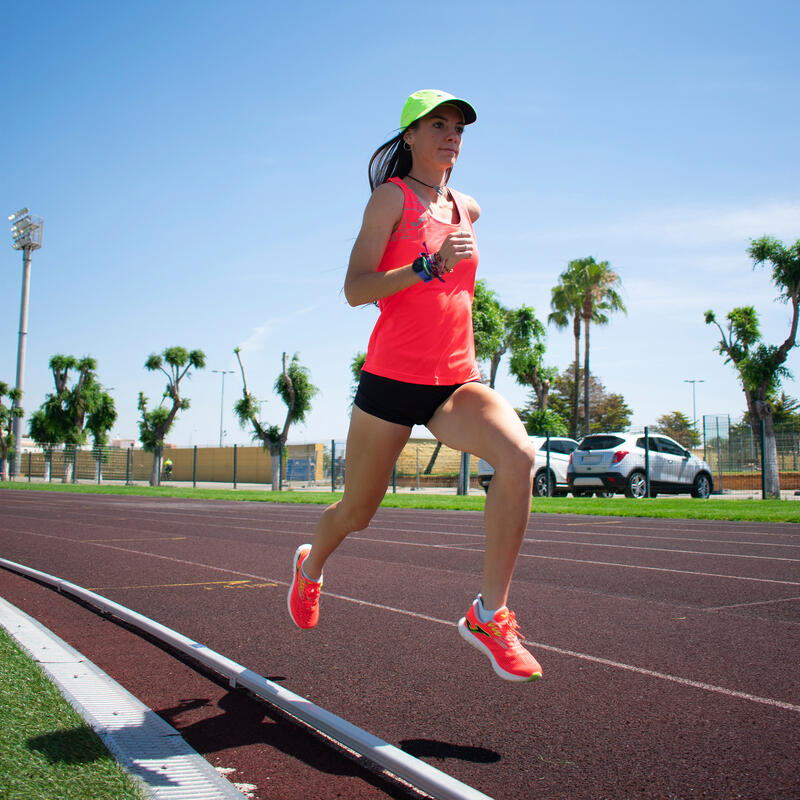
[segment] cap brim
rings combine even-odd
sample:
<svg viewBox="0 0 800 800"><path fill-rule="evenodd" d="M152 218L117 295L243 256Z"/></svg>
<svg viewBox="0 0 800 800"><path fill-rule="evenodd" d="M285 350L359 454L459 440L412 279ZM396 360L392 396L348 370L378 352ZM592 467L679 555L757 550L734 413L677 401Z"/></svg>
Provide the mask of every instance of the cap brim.
<svg viewBox="0 0 800 800"><path fill-rule="evenodd" d="M400 130L404 130L414 123L431 113L437 108L443 105L452 105L460 110L464 119L464 124L471 124L476 121L477 115L473 107L466 101L459 98L455 98L451 97L446 99L428 109L422 111L405 125Z"/></svg>
<svg viewBox="0 0 800 800"><path fill-rule="evenodd" d="M466 101L459 99L453 99L444 101L438 105L443 105L447 104L456 106L461 111L464 118L464 124L471 124L475 122L477 118L477 115L473 107Z"/></svg>

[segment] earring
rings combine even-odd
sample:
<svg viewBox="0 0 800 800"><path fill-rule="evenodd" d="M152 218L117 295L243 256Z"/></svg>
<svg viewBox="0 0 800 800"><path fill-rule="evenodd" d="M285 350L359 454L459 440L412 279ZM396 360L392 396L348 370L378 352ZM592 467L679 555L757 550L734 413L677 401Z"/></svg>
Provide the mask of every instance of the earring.
<svg viewBox="0 0 800 800"><path fill-rule="evenodd" d="M412 149L408 142L404 140L403 143L403 149L408 152L411 152Z"/></svg>

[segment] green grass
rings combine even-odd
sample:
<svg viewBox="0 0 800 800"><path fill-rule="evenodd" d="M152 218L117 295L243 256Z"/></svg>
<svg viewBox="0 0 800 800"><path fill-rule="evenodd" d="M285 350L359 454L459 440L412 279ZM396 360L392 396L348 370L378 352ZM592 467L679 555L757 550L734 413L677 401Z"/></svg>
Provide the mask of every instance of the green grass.
<svg viewBox="0 0 800 800"><path fill-rule="evenodd" d="M144 795L129 776L117 764L99 738L68 703L31 658L21 650L4 629L0 627L0 749L0 800L126 800L143 800Z"/></svg>
<svg viewBox="0 0 800 800"><path fill-rule="evenodd" d="M532 503L533 512L540 513L575 514L635 517L734 520L800 523L800 501L719 499L699 500L687 497L663 497L651 500L635 500L617 496L613 498L535 498ZM275 492L264 490L250 490L214 489L167 486L160 487L84 484L28 483L28 482L0 482L0 489L6 488L23 490L72 492L86 494L136 495L142 496L287 503L331 504L341 497L341 493L323 492ZM389 491L381 504L385 507L483 511L486 497L477 495L465 496L406 492L394 494Z"/></svg>

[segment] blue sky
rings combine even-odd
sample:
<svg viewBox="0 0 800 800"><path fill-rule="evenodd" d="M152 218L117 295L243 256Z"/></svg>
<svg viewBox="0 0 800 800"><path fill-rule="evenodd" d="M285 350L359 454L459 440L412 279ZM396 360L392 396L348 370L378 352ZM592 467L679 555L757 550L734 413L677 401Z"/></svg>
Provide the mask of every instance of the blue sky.
<svg viewBox="0 0 800 800"><path fill-rule="evenodd" d="M800 82L800 6L795 2L554 3L532 2L429 4L210 2L31 2L6 8L0 46L5 92L0 139L0 211L28 206L45 220L43 249L34 253L25 384L28 413L53 389L46 363L55 352L96 357L100 381L114 394L120 416L112 435L135 439L139 390L157 401L165 382L142 367L149 353L176 345L205 350L209 364L182 387L193 406L181 415L169 440L182 445L215 443L219 440L221 379L212 369L237 369L233 348L240 345L250 384L269 423L281 423L286 409L272 391L282 352L297 353L320 391L306 424L292 429L290 442L342 439L348 426L351 358L365 346L376 315L372 308L350 309L340 294L348 258L368 195L366 165L374 149L396 132L403 101L416 88L440 88L471 100L479 121L469 128L451 183L481 203L479 273L507 306L529 304L546 320L551 288L570 259L591 255L619 271L628 314L592 331L592 370L611 391L623 394L639 427L674 409L692 415L691 379L696 379L697 413L743 414L745 402L733 371L713 349L718 337L702 320L707 307L722 317L735 305L756 305L767 341L781 342L788 332L789 308L778 303L767 269L753 270L745 251L750 239L769 232L788 244L800 238L798 139ZM15 382L21 260L8 235L0 254L6 313L0 317L0 381ZM237 372L226 377L223 416L226 443L249 443L230 410L242 384ZM572 333L549 328L546 362L563 370L572 361ZM498 386L517 407L528 398L502 365ZM788 364L797 376L800 355L793 353ZM788 394L800 395L793 380L785 382Z"/></svg>

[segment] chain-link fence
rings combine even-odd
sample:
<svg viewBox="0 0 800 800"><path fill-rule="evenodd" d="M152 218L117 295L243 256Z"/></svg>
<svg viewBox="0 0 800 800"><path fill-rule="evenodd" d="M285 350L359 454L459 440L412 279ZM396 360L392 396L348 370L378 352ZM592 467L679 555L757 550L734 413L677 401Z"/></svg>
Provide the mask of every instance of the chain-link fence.
<svg viewBox="0 0 800 800"><path fill-rule="evenodd" d="M703 431L702 456L712 469L715 480L715 492L761 497L764 490L762 450L762 436L753 432L752 426L745 424L732 425L728 415L708 415L703 417ZM800 431L791 425L775 425L775 442L781 497L789 499L800 499ZM769 446L764 436L764 445Z"/></svg>

